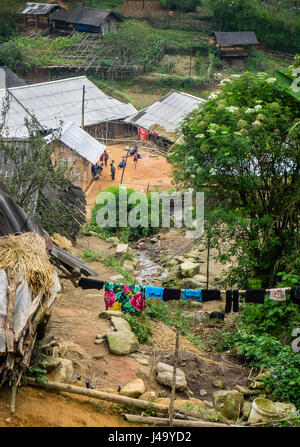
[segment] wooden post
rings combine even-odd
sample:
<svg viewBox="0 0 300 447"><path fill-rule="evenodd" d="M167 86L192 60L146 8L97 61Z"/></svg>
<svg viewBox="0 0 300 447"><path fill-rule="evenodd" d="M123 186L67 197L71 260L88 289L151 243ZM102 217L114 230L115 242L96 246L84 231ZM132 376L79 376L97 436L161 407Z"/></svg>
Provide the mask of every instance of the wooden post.
<svg viewBox="0 0 300 447"><path fill-rule="evenodd" d="M178 325L176 328L176 339L174 357L173 375L172 390L169 411L169 427L173 427L174 406L175 395L176 385L176 374L178 357L179 345L179 336L180 330Z"/></svg>
<svg viewBox="0 0 300 447"><path fill-rule="evenodd" d="M84 129L84 109L85 93L85 86L83 86L82 99L82 117L81 128Z"/></svg>
<svg viewBox="0 0 300 447"><path fill-rule="evenodd" d="M120 184L122 184L124 175L125 168L127 164L127 161L128 157L132 144L133 143L131 143L128 150L126 155L125 164L123 168L122 174L120 182Z"/></svg>
<svg viewBox="0 0 300 447"><path fill-rule="evenodd" d="M208 236L207 247L207 277L206 290L208 290L209 282L209 270L210 254L210 236Z"/></svg>

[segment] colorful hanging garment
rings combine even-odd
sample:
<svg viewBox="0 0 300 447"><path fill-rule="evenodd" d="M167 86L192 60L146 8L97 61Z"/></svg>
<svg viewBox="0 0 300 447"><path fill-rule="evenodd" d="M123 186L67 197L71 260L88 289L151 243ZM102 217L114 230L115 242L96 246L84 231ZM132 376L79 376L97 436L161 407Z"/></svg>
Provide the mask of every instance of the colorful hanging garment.
<svg viewBox="0 0 300 447"><path fill-rule="evenodd" d="M103 289L104 285L104 281L95 280L86 278L81 278L78 283L78 286L82 288L83 289L96 289L100 290Z"/></svg>
<svg viewBox="0 0 300 447"><path fill-rule="evenodd" d="M182 294L182 299L185 300L190 299L195 300L199 300L197 301L202 302L202 293L201 289L184 289L183 293Z"/></svg>
<svg viewBox="0 0 300 447"><path fill-rule="evenodd" d="M219 290L210 290L202 289L202 302L212 301L217 300L221 300L221 294Z"/></svg>
<svg viewBox="0 0 300 447"><path fill-rule="evenodd" d="M148 137L148 130L140 127L138 127L138 130L139 140L146 141L147 141Z"/></svg>
<svg viewBox="0 0 300 447"><path fill-rule="evenodd" d="M147 286L145 286L145 291L146 299L151 298L160 298L163 302L163 290L165 290L161 287Z"/></svg>
<svg viewBox="0 0 300 447"><path fill-rule="evenodd" d="M293 302L300 305L300 286L295 286L297 287L292 287L291 290L291 298Z"/></svg>
<svg viewBox="0 0 300 447"><path fill-rule="evenodd" d="M269 295L270 300L281 301L286 301L286 299L285 290L280 288L276 288L278 289L270 289L270 297Z"/></svg>
<svg viewBox="0 0 300 447"><path fill-rule="evenodd" d="M266 290L264 289L260 289L256 290L252 289L253 290L247 290L245 296L245 302L248 303L264 304L264 299L266 294Z"/></svg>
<svg viewBox="0 0 300 447"><path fill-rule="evenodd" d="M141 312L145 310L145 290L144 286L133 285L132 286L115 283L105 281L105 302L106 310L121 310L127 312Z"/></svg>
<svg viewBox="0 0 300 447"><path fill-rule="evenodd" d="M163 301L175 300L179 300L181 296L181 289L165 288L164 287L163 296Z"/></svg>
<svg viewBox="0 0 300 447"><path fill-rule="evenodd" d="M237 290L226 290L226 298L225 313L230 313L232 308L233 312L238 312L239 310L239 291Z"/></svg>

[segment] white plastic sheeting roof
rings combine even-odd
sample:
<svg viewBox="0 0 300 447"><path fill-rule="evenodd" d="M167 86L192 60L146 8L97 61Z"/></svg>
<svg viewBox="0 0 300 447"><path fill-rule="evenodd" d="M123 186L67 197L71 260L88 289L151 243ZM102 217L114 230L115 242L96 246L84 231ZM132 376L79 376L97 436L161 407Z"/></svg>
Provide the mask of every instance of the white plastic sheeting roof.
<svg viewBox="0 0 300 447"><path fill-rule="evenodd" d="M82 98L83 86L85 86L84 119L84 125L88 126L111 120L123 119L137 112L137 110L130 104L126 104L106 95L84 76L65 79L36 84L10 88L8 90L15 99L11 102L14 104L19 102L20 106L14 106L14 110L10 109L8 115L8 124L10 137L26 138L28 134L27 128L24 124L24 116L28 117L28 113L36 118L39 123L46 129L57 129L62 123L65 124L71 122L80 127L81 126L82 106ZM5 91L0 90L0 108L1 106L1 98L5 97Z"/></svg>
<svg viewBox="0 0 300 447"><path fill-rule="evenodd" d="M127 118L125 121L147 129L152 125L157 124L163 126L167 132L176 132L178 126L186 116L200 104L206 102L205 100L188 94L183 92L176 91L172 91L164 97L147 108Z"/></svg>
<svg viewBox="0 0 300 447"><path fill-rule="evenodd" d="M17 12L21 13L19 14L34 14L41 15L46 14L54 8L59 6L58 5L58 4L39 3L35 3L29 2Z"/></svg>
<svg viewBox="0 0 300 447"><path fill-rule="evenodd" d="M69 123L63 131L59 138L60 141L80 155L94 165L98 161L100 157L106 148L106 146L102 144L82 129L73 123Z"/></svg>

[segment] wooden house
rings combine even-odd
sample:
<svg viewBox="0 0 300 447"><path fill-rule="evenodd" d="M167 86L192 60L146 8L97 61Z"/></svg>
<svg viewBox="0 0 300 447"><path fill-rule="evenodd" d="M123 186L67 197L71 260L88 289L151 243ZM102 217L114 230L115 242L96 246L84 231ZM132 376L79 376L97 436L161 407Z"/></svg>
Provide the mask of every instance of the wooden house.
<svg viewBox="0 0 300 447"><path fill-rule="evenodd" d="M215 39L219 54L219 58L230 57L245 57L249 56L250 50L253 45L258 45L259 43L254 31L243 31L241 32L214 32Z"/></svg>
<svg viewBox="0 0 300 447"><path fill-rule="evenodd" d="M99 33L102 36L111 31L117 31L118 23L122 20L114 12L81 6L78 6L73 12L61 11L56 11L51 16L52 24L52 28L67 28L74 29L78 31L85 32Z"/></svg>
<svg viewBox="0 0 300 447"><path fill-rule="evenodd" d="M46 24L50 25L50 15L56 11L64 9L57 4L53 3L32 3L30 2L25 4L22 8L18 10L18 14L22 15L24 18L24 22L26 25L30 23L38 25L42 24Z"/></svg>

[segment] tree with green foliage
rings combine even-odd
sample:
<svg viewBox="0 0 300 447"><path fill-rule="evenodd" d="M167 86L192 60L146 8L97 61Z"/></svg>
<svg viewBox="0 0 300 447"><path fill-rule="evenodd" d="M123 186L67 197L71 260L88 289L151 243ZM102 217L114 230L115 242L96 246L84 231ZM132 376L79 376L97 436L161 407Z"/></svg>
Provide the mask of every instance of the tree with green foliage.
<svg viewBox="0 0 300 447"><path fill-rule="evenodd" d="M169 159L173 165L173 171L176 182L187 187L192 187L197 191L205 191L205 217L207 222L206 231L210 233L211 243L219 249L219 259L224 262L234 262L224 277L224 284L247 288L251 278L257 278L263 287L274 285L278 271L293 272L299 270L300 262L299 210L300 206L300 135L299 102L283 90L279 89L275 78L269 78L263 73L255 75L246 72L242 75L235 75L233 80L226 79L222 80L221 90L210 94L207 103L191 113L181 126L181 136L173 147L169 154Z"/></svg>
<svg viewBox="0 0 300 447"><path fill-rule="evenodd" d="M160 0L162 4L171 10L177 10L183 12L193 12L196 10L196 6L200 3L196 0Z"/></svg>
<svg viewBox="0 0 300 447"><path fill-rule="evenodd" d="M15 198L18 205L23 208L26 212L37 217L44 229L50 233L59 232L67 237L73 235L72 221L73 221L74 209L66 204L62 204L61 200L55 200L54 196L58 196L69 187L72 178L71 169L63 159L56 159L55 164L51 161L55 151L55 144L47 144L40 132L41 129L35 120L25 120L28 136L27 140L22 140L7 138L7 128L6 119L10 104L8 97L2 109L2 120L0 124L0 157L1 163L0 180L4 182L7 188ZM51 210L44 206L45 201L44 192L45 187L52 189L53 198L49 202L47 206L51 206Z"/></svg>

